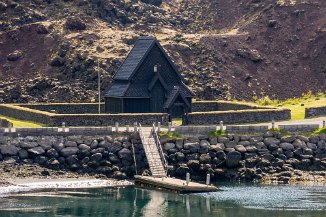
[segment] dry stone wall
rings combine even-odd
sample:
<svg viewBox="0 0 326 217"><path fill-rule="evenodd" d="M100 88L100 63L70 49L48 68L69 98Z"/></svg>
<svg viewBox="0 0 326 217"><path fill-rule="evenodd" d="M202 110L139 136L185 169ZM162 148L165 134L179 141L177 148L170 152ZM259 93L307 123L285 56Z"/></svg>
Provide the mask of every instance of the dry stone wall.
<svg viewBox="0 0 326 217"><path fill-rule="evenodd" d="M320 107L314 107L306 108L305 111L305 118L310 118L317 117L326 116L326 106L322 106Z"/></svg>

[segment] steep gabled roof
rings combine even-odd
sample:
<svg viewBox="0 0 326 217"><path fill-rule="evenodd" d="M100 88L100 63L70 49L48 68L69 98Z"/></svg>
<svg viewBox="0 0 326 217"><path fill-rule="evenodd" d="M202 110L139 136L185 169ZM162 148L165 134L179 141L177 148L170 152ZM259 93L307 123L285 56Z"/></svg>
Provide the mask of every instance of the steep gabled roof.
<svg viewBox="0 0 326 217"><path fill-rule="evenodd" d="M129 87L130 83L126 82L113 82L110 86L106 91L104 95L105 96L115 97L119 97L124 96Z"/></svg>
<svg viewBox="0 0 326 217"><path fill-rule="evenodd" d="M113 78L115 80L131 80L133 76L146 58L149 52L150 52L154 45L157 45L169 63L177 74L181 79L183 82L183 78L178 70L174 64L168 56L165 51L155 37L140 37L136 42L134 46L124 61Z"/></svg>
<svg viewBox="0 0 326 217"><path fill-rule="evenodd" d="M178 97L179 96L181 97L185 104L189 107L191 107L191 106L187 100L184 96L182 92L181 93L180 88L179 86L175 86L170 93L165 103L164 104L163 108L167 109L170 108Z"/></svg>
<svg viewBox="0 0 326 217"><path fill-rule="evenodd" d="M165 90L168 90L168 87L164 80L159 73L158 71L155 76L153 78L148 87L149 91L150 90L153 88L157 81L158 80L160 81Z"/></svg>

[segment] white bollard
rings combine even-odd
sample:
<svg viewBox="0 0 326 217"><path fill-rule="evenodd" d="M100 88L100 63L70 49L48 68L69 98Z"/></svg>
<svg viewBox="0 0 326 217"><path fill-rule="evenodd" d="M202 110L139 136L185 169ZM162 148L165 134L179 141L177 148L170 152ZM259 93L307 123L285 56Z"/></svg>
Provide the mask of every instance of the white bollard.
<svg viewBox="0 0 326 217"><path fill-rule="evenodd" d="M222 133L223 129L223 121L220 121L220 130Z"/></svg>
<svg viewBox="0 0 326 217"><path fill-rule="evenodd" d="M171 132L172 128L172 123L170 121L168 124L168 132Z"/></svg>
<svg viewBox="0 0 326 217"><path fill-rule="evenodd" d="M157 129L158 127L157 131L160 132L161 130L161 122L158 122Z"/></svg>
<svg viewBox="0 0 326 217"><path fill-rule="evenodd" d="M190 179L190 173L186 173L186 181L187 187L189 185Z"/></svg>
<svg viewBox="0 0 326 217"><path fill-rule="evenodd" d="M137 122L134 122L134 132L137 132L138 131Z"/></svg>
<svg viewBox="0 0 326 217"><path fill-rule="evenodd" d="M210 174L207 174L206 179L206 185L210 185Z"/></svg>
<svg viewBox="0 0 326 217"><path fill-rule="evenodd" d="M275 129L275 120L272 120L272 129Z"/></svg>
<svg viewBox="0 0 326 217"><path fill-rule="evenodd" d="M130 132L130 128L129 130L130 126L128 125L126 125L126 132Z"/></svg>
<svg viewBox="0 0 326 217"><path fill-rule="evenodd" d="M115 124L115 132L119 132L119 123L117 121Z"/></svg>
<svg viewBox="0 0 326 217"><path fill-rule="evenodd" d="M323 128L326 127L326 121L324 119L323 124Z"/></svg>

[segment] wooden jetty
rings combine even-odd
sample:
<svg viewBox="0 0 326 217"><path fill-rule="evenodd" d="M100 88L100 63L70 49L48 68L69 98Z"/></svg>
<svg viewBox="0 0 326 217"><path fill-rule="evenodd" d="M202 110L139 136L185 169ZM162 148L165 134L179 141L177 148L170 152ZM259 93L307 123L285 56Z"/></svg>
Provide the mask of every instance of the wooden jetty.
<svg viewBox="0 0 326 217"><path fill-rule="evenodd" d="M187 186L187 184L185 180L167 177L159 177L145 176L141 176L137 175L136 177L135 175L135 181L136 185L150 187L158 189L171 191L179 193L194 193L215 192L220 190L216 187L212 185L207 185L194 182L189 182Z"/></svg>

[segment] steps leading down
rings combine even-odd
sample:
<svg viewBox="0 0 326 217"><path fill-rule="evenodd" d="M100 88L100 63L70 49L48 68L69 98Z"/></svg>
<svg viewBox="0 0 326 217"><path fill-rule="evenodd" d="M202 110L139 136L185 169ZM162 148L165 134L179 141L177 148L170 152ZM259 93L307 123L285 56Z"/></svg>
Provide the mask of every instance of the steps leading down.
<svg viewBox="0 0 326 217"><path fill-rule="evenodd" d="M149 167L153 177L166 177L165 169L164 169L162 160L161 159L158 148L157 147L154 139L150 130L144 131L140 128L140 132L139 130L140 135L146 155L148 161Z"/></svg>

